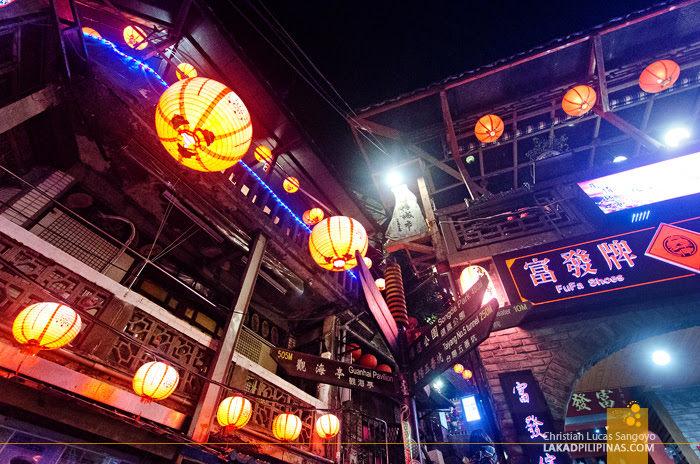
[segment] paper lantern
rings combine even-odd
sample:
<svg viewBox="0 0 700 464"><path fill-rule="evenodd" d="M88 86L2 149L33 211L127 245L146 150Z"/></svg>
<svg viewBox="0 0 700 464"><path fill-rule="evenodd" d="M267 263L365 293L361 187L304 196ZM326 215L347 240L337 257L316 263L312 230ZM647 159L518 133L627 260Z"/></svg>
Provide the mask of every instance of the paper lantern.
<svg viewBox="0 0 700 464"><path fill-rule="evenodd" d="M481 266L475 265L464 267L461 273L459 283L463 295L467 293L471 288L478 281L480 277L485 275L488 279L487 288L484 294L484 297L482 301L482 305L486 304L492 299L497 297L495 288L491 278L487 270Z"/></svg>
<svg viewBox="0 0 700 464"><path fill-rule="evenodd" d="M377 285L377 288L381 291L385 290L386 286L386 283L384 278L379 278L375 280L375 284Z"/></svg>
<svg viewBox="0 0 700 464"><path fill-rule="evenodd" d="M319 222L324 219L324 211L320 208L313 208L304 212L302 218L306 224L311 226L315 225Z"/></svg>
<svg viewBox="0 0 700 464"><path fill-rule="evenodd" d="M562 109L570 116L578 116L584 114L593 108L596 101L596 93L593 88L585 85L579 85L569 90L562 99Z"/></svg>
<svg viewBox="0 0 700 464"><path fill-rule="evenodd" d="M0 0L0 7L4 7L15 1L16 0Z"/></svg>
<svg viewBox="0 0 700 464"><path fill-rule="evenodd" d="M85 35L99 39L103 38L102 37L95 29L88 27L82 27L82 33Z"/></svg>
<svg viewBox="0 0 700 464"><path fill-rule="evenodd" d="M362 351L359 346L355 343L351 343L347 345L347 347L346 352L350 352L353 360L354 361L358 360L361 356L362 355Z"/></svg>
<svg viewBox="0 0 700 464"><path fill-rule="evenodd" d="M463 379L467 380L471 379L473 375L472 371L465 369L462 373L462 375Z"/></svg>
<svg viewBox="0 0 700 464"><path fill-rule="evenodd" d="M146 40L146 34L140 27L136 26L127 26L123 31L123 35L124 39L128 46L137 50L141 50L147 47L148 43Z"/></svg>
<svg viewBox="0 0 700 464"><path fill-rule="evenodd" d="M671 60L661 60L653 63L643 70L639 78L639 84L643 91L650 93L658 93L672 86L678 78L680 73L680 68L678 64Z"/></svg>
<svg viewBox="0 0 700 464"><path fill-rule="evenodd" d="M270 148L264 145L260 145L255 148L254 153L255 158L258 162L271 163L272 159L272 153Z"/></svg>
<svg viewBox="0 0 700 464"><path fill-rule="evenodd" d="M372 260L368 257L364 257L363 260L368 270L369 269L372 267Z"/></svg>
<svg viewBox="0 0 700 464"><path fill-rule="evenodd" d="M209 172L225 170L239 161L247 151L252 139L252 129L250 116L245 106L238 96L223 84L210 79L197 77L176 82L161 95L156 111L156 129L161 142L166 149L178 162L191 169Z"/></svg>
<svg viewBox="0 0 700 464"><path fill-rule="evenodd" d="M489 143L497 140L503 134L504 128L504 124L501 118L493 114L484 116L478 120L475 126L475 136L482 142Z"/></svg>
<svg viewBox="0 0 700 464"><path fill-rule="evenodd" d="M381 364L376 367L377 370L389 373L392 373L392 371L391 367L385 364Z"/></svg>
<svg viewBox="0 0 700 464"><path fill-rule="evenodd" d="M299 188L300 184L298 179L290 176L285 179L283 183L283 187L286 192L291 193L295 193Z"/></svg>
<svg viewBox="0 0 700 464"><path fill-rule="evenodd" d="M188 78L193 78L198 76L197 72L193 65L183 62L178 65L176 69L176 75L179 81Z"/></svg>
<svg viewBox="0 0 700 464"><path fill-rule="evenodd" d="M460 364L455 364L453 368L455 373L461 374L464 370L464 366Z"/></svg>
<svg viewBox="0 0 700 464"><path fill-rule="evenodd" d="M288 413L284 413L279 415L274 419L272 427L273 434L278 440L285 441L291 441L296 439L300 435L302 426L301 420L295 415Z"/></svg>
<svg viewBox="0 0 700 464"><path fill-rule="evenodd" d="M16 340L23 345L22 352L33 355L42 350L56 349L66 345L76 337L81 328L81 319L77 313L69 307L58 303L44 302L31 305L22 310L14 320L12 331Z"/></svg>
<svg viewBox="0 0 700 464"><path fill-rule="evenodd" d="M166 398L172 394L178 385L179 379L179 375L176 369L166 363L160 362L148 362L139 368L134 376L133 383L133 390L141 397L143 402L149 402L152 400L161 400Z"/></svg>
<svg viewBox="0 0 700 464"><path fill-rule="evenodd" d="M377 358L373 355L369 354L365 354L360 357L359 362L360 366L365 367L367 367L373 369L377 367Z"/></svg>
<svg viewBox="0 0 700 464"><path fill-rule="evenodd" d="M234 429L238 429L244 427L249 421L252 414L252 406L249 400L239 395L225 398L220 404L217 411L217 422L223 427L228 427Z"/></svg>
<svg viewBox="0 0 700 464"><path fill-rule="evenodd" d="M359 251L362 257L366 254L368 246L367 234L364 228L356 219L340 216L334 216L323 220L314 227L309 238L309 246L312 258L322 268L333 271L342 271L356 267L355 250Z"/></svg>
<svg viewBox="0 0 700 464"><path fill-rule="evenodd" d="M339 420L335 415L331 414L324 414L318 418L316 422L315 427L317 433L322 439L326 439L335 437L339 432L340 428L340 424Z"/></svg>

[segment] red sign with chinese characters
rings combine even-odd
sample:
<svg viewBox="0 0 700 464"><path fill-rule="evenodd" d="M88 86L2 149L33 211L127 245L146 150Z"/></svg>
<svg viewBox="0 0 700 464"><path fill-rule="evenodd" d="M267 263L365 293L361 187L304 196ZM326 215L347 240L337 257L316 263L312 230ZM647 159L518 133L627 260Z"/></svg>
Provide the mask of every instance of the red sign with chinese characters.
<svg viewBox="0 0 700 464"><path fill-rule="evenodd" d="M631 400L630 390L627 388L617 388L615 389L603 389L595 391L579 392L573 394L568 406L567 417L598 414L607 414L607 408L621 408L626 407Z"/></svg>
<svg viewBox="0 0 700 464"><path fill-rule="evenodd" d="M521 299L531 301L534 305L575 298L693 276L688 271L645 255L648 246L654 237L656 228L653 227L632 232L600 238L505 260L506 265ZM700 218L695 218L678 222L686 227L700 228Z"/></svg>
<svg viewBox="0 0 700 464"><path fill-rule="evenodd" d="M671 225L662 223L659 227L645 254L649 256L694 272L700 273L700 233Z"/></svg>

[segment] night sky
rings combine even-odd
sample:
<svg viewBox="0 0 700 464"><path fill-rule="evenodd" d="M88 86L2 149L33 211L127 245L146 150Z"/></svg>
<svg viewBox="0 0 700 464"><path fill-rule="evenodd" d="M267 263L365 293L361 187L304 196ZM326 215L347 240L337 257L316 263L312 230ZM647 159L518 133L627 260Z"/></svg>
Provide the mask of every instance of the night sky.
<svg viewBox="0 0 700 464"><path fill-rule="evenodd" d="M630 1L619 0L597 1L568 0L560 1L422 1L391 2L387 1L270 1L252 0L243 4L237 2L239 21L233 32L248 54L307 130L338 173L353 185L371 193L372 188L364 165L344 119L311 90L310 86L292 70L246 21L250 21L289 58L290 53L270 28L272 21L266 11L266 7L354 110L362 108L529 49L575 32L583 31L610 20L660 3L646 0Z"/></svg>

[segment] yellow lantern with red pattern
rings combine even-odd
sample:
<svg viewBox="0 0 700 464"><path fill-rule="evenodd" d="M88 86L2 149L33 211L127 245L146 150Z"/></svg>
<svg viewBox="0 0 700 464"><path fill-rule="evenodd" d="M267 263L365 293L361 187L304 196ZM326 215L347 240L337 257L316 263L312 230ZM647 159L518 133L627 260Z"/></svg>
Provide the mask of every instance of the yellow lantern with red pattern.
<svg viewBox="0 0 700 464"><path fill-rule="evenodd" d="M255 159L259 162L267 163L271 163L272 159L272 152L270 148L264 145L258 145L254 151L254 155Z"/></svg>
<svg viewBox="0 0 700 464"><path fill-rule="evenodd" d="M293 414L289 413L284 413L277 416L273 421L272 428L273 435L280 441L291 441L296 439L301 433L302 425L300 418Z"/></svg>
<svg viewBox="0 0 700 464"><path fill-rule="evenodd" d="M290 193L294 193L299 190L300 184L298 179L294 177L290 176L283 181L283 187L286 192Z"/></svg>
<svg viewBox="0 0 700 464"><path fill-rule="evenodd" d="M225 398L220 404L217 411L217 420L220 425L231 429L238 429L244 427L249 421L252 415L252 406L249 400L239 395Z"/></svg>
<svg viewBox="0 0 700 464"><path fill-rule="evenodd" d="M179 81L188 78L193 78L199 76L197 71L192 64L184 62L178 65L176 69L176 75Z"/></svg>
<svg viewBox="0 0 700 464"><path fill-rule="evenodd" d="M312 209L305 211L302 216L302 220L309 226L313 226L320 222L324 217L324 211L320 208L312 208Z"/></svg>
<svg viewBox="0 0 700 464"><path fill-rule="evenodd" d="M339 433L340 427L340 423L338 417L332 414L324 414L317 419L315 426L316 431L319 436L323 439L327 439L335 437Z"/></svg>
<svg viewBox="0 0 700 464"><path fill-rule="evenodd" d="M133 389L135 393L142 397L142 402L148 403L154 400L163 400L172 394L175 390L179 382L179 375L176 369L164 362L148 362L139 368L134 376L133 383Z"/></svg>
<svg viewBox="0 0 700 464"><path fill-rule="evenodd" d="M368 238L365 229L357 220L342 216L334 216L323 220L314 227L309 238L309 246L312 257L321 268L333 271L341 271L353 268L357 265L355 254L358 250L363 258L368 248Z"/></svg>
<svg viewBox="0 0 700 464"><path fill-rule="evenodd" d="M80 331L82 323L78 314L71 308L63 304L50 302L44 302L31 305L22 310L15 318L12 329L14 338L22 345L22 353L33 355L42 350L57 349L71 342Z"/></svg>
<svg viewBox="0 0 700 464"><path fill-rule="evenodd" d="M147 47L148 43L146 39L146 33L138 26L131 26L131 25L124 28L123 33L123 37L125 41L128 46L137 50L141 50Z"/></svg>

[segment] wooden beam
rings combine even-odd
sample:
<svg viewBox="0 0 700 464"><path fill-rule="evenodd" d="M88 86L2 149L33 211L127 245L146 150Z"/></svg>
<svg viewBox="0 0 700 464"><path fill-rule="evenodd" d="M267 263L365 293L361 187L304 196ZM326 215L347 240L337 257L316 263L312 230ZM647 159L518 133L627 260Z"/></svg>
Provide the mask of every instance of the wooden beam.
<svg viewBox="0 0 700 464"><path fill-rule="evenodd" d="M459 172L448 165L442 161L435 158L417 146L410 144L406 148L427 162L437 167L456 179L463 182L463 179Z"/></svg>
<svg viewBox="0 0 700 464"><path fill-rule="evenodd" d="M597 72L599 88L600 100L603 111L607 112L610 110L609 103L606 75L602 45L602 40L600 34L595 34L592 38L593 50L595 57L595 61Z"/></svg>
<svg viewBox="0 0 700 464"><path fill-rule="evenodd" d="M0 133L3 133L13 128L53 106L57 104L58 101L53 84L42 89L20 100L0 108Z"/></svg>
<svg viewBox="0 0 700 464"><path fill-rule="evenodd" d="M357 118L347 118L350 125L358 129L364 130L376 135L380 135L387 138L395 140L401 140L403 137L403 133L397 130L365 119Z"/></svg>
<svg viewBox="0 0 700 464"><path fill-rule="evenodd" d="M647 134L643 132L616 114L616 113L603 111L597 104L593 109L594 112L629 136L636 140L648 148L653 151L662 150L665 146Z"/></svg>
<svg viewBox="0 0 700 464"><path fill-rule="evenodd" d="M447 261L447 250L439 230L434 212L432 203L430 199L428 190L425 179L422 177L417 179L419 193L428 224L431 236L431 240L437 261Z"/></svg>
<svg viewBox="0 0 700 464"><path fill-rule="evenodd" d="M436 256L436 253L433 247L426 245L405 240L395 242L388 242L386 245L386 251L390 253L403 249L425 254L432 256Z"/></svg>

